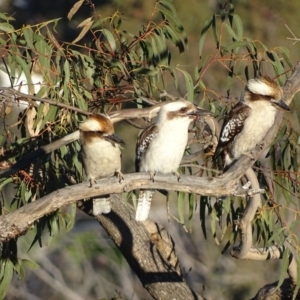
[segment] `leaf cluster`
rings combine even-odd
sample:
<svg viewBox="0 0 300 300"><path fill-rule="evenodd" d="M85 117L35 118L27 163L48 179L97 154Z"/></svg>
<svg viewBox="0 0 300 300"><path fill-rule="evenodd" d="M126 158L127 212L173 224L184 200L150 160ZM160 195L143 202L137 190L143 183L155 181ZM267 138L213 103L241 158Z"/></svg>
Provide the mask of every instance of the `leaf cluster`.
<svg viewBox="0 0 300 300"><path fill-rule="evenodd" d="M3 130L0 136L1 151L0 162L4 167L15 163L25 154L52 142L77 129L79 124L90 111L106 113L128 107L140 108L156 103L161 93L172 88L179 90L184 87L185 98L209 109L220 119L226 114L239 95L246 80L270 73L282 84L286 81L293 66L290 60L288 48L280 47L269 49L263 42L244 37L242 21L231 3L220 1L219 9L204 25L199 38L199 62L193 62L193 73L171 59L174 49L183 54L188 44L188 39L171 0L163 0L154 2L152 14L147 23L133 33L123 29L124 18L118 10L112 16L101 17L93 9L92 16L78 24L79 34L71 44L56 40L55 33L58 19L16 29L13 26L13 18L0 13L0 50L3 56L0 70L9 76L11 87L18 89L26 86L28 97L7 98L1 95ZM261 185L268 191L264 202L253 223L253 227L258 245L281 244L289 237L293 237L294 247L299 248L298 240L292 230L296 227L299 211L297 201L299 194L298 180L299 158L299 116L296 112L292 122L286 119L269 152L270 164L256 163ZM1 200L1 213L5 214L65 186L82 181L84 177L80 155L80 144L76 141L57 150L32 163L30 168L21 171L9 178L0 178ZM210 232L218 244L223 243L223 251L238 240L238 233L235 223L244 211L246 200L233 198L223 200L200 197L199 217L204 238ZM76 210L74 206L57 210L32 226L36 233L31 246L37 242L42 246L42 236L46 229L51 237L58 233L61 228L71 229L75 221ZM198 202L197 196L178 192L178 212L180 223L189 228ZM13 268L20 274L22 268L16 267L17 251L6 252L2 250L1 288L4 294L12 277ZM181 173L202 176L215 176L209 158L193 163L209 168L200 173L190 166L181 168ZM16 131L11 129L13 124L7 125L7 120L15 111L14 104L22 102L25 106L18 114ZM222 73L224 91L219 91L209 82L210 74ZM68 19L75 18L77 12L86 1L79 0L68 13ZM58 104L38 103L35 98L49 98ZM207 51L209 35L214 40L214 52ZM91 37L89 45L79 43L87 34ZM35 81L32 74L40 74L41 81ZM268 184L270 178L275 187L273 192ZM294 102L295 110L299 113L298 104ZM190 147L187 152L192 152Z"/></svg>

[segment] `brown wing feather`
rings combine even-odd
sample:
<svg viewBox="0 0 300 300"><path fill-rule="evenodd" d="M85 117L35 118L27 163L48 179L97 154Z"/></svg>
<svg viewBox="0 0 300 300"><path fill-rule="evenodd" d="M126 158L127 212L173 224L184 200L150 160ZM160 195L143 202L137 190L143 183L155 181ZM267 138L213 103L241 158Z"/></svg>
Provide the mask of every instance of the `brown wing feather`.
<svg viewBox="0 0 300 300"><path fill-rule="evenodd" d="M223 125L221 131L217 147L214 156L214 160L221 154L226 146L233 141L236 135L240 133L243 129L244 125L244 121L250 113L251 109L249 106L242 102L238 102L231 110L227 116L225 117Z"/></svg>
<svg viewBox="0 0 300 300"><path fill-rule="evenodd" d="M136 171L139 171L140 163L140 161L144 152L146 152L152 140L157 136L158 132L158 127L154 124L153 124L142 131L142 132L138 138L136 146L136 157L135 161Z"/></svg>

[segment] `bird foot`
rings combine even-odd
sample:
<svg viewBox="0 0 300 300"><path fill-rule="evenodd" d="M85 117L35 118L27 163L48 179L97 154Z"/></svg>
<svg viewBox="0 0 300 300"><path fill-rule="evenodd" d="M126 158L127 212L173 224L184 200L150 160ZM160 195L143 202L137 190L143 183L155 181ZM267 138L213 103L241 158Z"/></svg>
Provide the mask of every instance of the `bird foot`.
<svg viewBox="0 0 300 300"><path fill-rule="evenodd" d="M255 159L252 153L253 152L245 152L244 155L248 156L251 160L252 161L256 160Z"/></svg>
<svg viewBox="0 0 300 300"><path fill-rule="evenodd" d="M154 177L156 174L156 172L149 172L150 174L150 179L153 183L154 181Z"/></svg>
<svg viewBox="0 0 300 300"><path fill-rule="evenodd" d="M256 145L256 146L260 148L261 151L264 147L266 145L264 144L266 143L262 142Z"/></svg>
<svg viewBox="0 0 300 300"><path fill-rule="evenodd" d="M172 173L177 177L178 182L180 179L180 173L176 171L177 172Z"/></svg>
<svg viewBox="0 0 300 300"><path fill-rule="evenodd" d="M121 171L117 171L116 170L115 175L118 179L119 181L120 184L123 179L124 181L124 176L122 172Z"/></svg>
<svg viewBox="0 0 300 300"><path fill-rule="evenodd" d="M95 178L90 178L89 180L90 186L88 187L92 187L94 185L92 184L97 184L97 182Z"/></svg>

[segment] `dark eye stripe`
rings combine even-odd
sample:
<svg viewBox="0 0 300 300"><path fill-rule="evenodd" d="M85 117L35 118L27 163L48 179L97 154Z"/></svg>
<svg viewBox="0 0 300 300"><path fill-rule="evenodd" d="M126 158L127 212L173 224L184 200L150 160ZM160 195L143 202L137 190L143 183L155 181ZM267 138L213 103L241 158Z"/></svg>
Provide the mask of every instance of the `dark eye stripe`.
<svg viewBox="0 0 300 300"><path fill-rule="evenodd" d="M183 113L187 111L189 109L186 107L182 107L179 111Z"/></svg>

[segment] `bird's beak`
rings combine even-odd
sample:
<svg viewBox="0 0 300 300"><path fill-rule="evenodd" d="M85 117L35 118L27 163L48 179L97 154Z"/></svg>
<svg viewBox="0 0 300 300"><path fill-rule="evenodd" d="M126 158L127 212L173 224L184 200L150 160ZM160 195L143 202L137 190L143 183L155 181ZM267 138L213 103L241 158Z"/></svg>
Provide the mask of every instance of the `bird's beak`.
<svg viewBox="0 0 300 300"><path fill-rule="evenodd" d="M208 116L212 116L212 113L208 111L202 109L198 107L195 107L195 109L187 113L188 115L195 116L202 116L200 117Z"/></svg>
<svg viewBox="0 0 300 300"><path fill-rule="evenodd" d="M290 111L290 109L288 105L282 100L278 101L272 99L271 102L272 104L278 107L283 110L288 111Z"/></svg>
<svg viewBox="0 0 300 300"><path fill-rule="evenodd" d="M119 137L115 134L111 134L113 135L104 135L103 138L107 141L119 144L124 144L125 146L125 142Z"/></svg>

